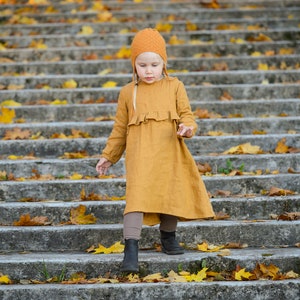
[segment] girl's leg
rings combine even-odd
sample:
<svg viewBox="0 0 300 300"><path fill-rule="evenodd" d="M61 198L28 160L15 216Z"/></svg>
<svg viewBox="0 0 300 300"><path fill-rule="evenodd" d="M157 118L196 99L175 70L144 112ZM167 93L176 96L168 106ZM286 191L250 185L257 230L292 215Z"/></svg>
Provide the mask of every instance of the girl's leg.
<svg viewBox="0 0 300 300"><path fill-rule="evenodd" d="M139 271L138 262L138 242L140 238L142 226L143 218L143 213L137 212L132 213L124 214L123 234L125 242L124 257L121 269L122 272L131 273L136 273Z"/></svg>
<svg viewBox="0 0 300 300"><path fill-rule="evenodd" d="M124 215L123 226L123 232L124 240L131 239L138 240L140 239L141 231L143 220L143 213L139 212L133 212Z"/></svg>
<svg viewBox="0 0 300 300"><path fill-rule="evenodd" d="M159 229L163 231L169 232L173 232L176 231L177 225L177 217L175 216L163 214L161 214L160 217L160 221L161 221Z"/></svg>
<svg viewBox="0 0 300 300"><path fill-rule="evenodd" d="M175 234L177 226L177 217L171 215L161 214L160 217L161 222L160 227L161 239L162 251L167 254L172 255L183 254L184 250L175 239Z"/></svg>

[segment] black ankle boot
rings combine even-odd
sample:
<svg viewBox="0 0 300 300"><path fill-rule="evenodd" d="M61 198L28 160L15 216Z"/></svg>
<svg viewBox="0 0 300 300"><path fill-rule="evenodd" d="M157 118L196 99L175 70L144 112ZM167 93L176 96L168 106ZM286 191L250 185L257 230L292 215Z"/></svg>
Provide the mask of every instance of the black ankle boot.
<svg viewBox="0 0 300 300"><path fill-rule="evenodd" d="M184 250L175 239L175 231L173 232L166 232L161 230L161 241L162 251L167 254L170 255L184 254Z"/></svg>
<svg viewBox="0 0 300 300"><path fill-rule="evenodd" d="M125 242L124 257L123 262L121 268L121 272L132 273L136 273L139 271L138 262L138 240L130 239L126 239Z"/></svg>

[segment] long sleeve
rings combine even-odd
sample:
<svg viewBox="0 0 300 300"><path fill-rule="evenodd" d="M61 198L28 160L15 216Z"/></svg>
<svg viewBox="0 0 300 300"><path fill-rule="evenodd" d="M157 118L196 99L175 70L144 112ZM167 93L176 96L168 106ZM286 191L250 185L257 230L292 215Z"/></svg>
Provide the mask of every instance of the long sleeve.
<svg viewBox="0 0 300 300"><path fill-rule="evenodd" d="M102 152L101 156L109 160L110 162L115 163L120 159L126 147L126 140L128 120L128 110L126 104L126 97L124 94L124 89L121 89L118 101L117 109L113 129L108 139L105 147Z"/></svg>
<svg viewBox="0 0 300 300"><path fill-rule="evenodd" d="M198 127L192 112L188 97L186 91L185 87L181 81L179 81L179 83L176 95L177 97L177 112L180 118L179 123L182 123L187 126L193 126L194 128L193 132L196 133Z"/></svg>

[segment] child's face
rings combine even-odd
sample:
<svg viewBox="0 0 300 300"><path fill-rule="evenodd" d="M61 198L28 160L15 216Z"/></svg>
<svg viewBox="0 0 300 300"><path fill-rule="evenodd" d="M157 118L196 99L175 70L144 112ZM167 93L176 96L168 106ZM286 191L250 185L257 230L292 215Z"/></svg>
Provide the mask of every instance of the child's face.
<svg viewBox="0 0 300 300"><path fill-rule="evenodd" d="M162 78L162 75L164 63L162 59L158 54L151 52L146 52L142 53L138 56L137 57L135 61L135 67L139 78L144 82L150 84L159 80Z"/></svg>

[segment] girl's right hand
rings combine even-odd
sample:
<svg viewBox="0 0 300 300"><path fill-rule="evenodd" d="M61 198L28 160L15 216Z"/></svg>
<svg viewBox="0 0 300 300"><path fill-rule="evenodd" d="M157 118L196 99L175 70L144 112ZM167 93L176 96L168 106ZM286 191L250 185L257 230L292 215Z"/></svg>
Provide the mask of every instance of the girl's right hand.
<svg viewBox="0 0 300 300"><path fill-rule="evenodd" d="M99 174L100 175L105 175L107 171L112 164L112 163L105 158L103 157L101 157L96 166L96 170Z"/></svg>

